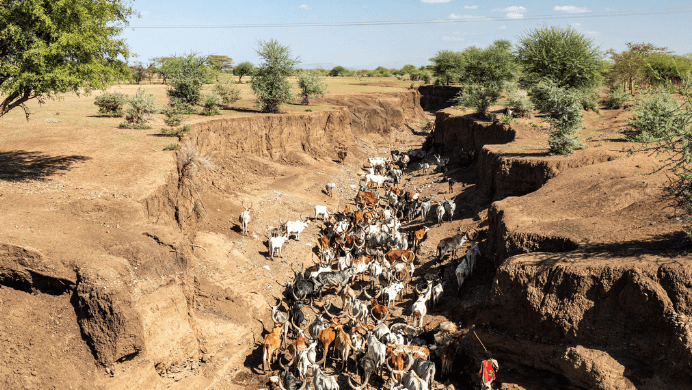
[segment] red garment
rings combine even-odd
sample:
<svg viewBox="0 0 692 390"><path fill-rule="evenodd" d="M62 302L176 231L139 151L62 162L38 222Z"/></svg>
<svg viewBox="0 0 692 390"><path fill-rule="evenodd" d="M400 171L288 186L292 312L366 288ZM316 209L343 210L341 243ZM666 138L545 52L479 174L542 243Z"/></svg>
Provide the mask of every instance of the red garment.
<svg viewBox="0 0 692 390"><path fill-rule="evenodd" d="M490 381L495 379L495 374L493 366L491 361L489 360L484 360L481 364L481 368L480 372L481 376L482 384L486 384Z"/></svg>

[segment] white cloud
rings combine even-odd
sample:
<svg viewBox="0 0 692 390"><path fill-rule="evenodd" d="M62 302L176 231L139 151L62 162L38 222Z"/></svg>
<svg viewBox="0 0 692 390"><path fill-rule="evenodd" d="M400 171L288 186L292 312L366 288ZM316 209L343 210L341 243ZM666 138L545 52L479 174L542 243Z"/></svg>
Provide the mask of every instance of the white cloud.
<svg viewBox="0 0 692 390"><path fill-rule="evenodd" d="M522 6L512 6L508 7L499 9L494 9L493 11L499 12L518 13L522 13L527 12L526 8Z"/></svg>
<svg viewBox="0 0 692 390"><path fill-rule="evenodd" d="M523 19L524 15L521 13L514 12L510 12L505 15L506 18L513 19Z"/></svg>
<svg viewBox="0 0 692 390"><path fill-rule="evenodd" d="M299 6L299 8L307 10L311 9L310 8L308 5L304 4L303 4Z"/></svg>
<svg viewBox="0 0 692 390"><path fill-rule="evenodd" d="M448 17L451 19L459 19L462 17L459 15L457 15L453 13Z"/></svg>
<svg viewBox="0 0 692 390"><path fill-rule="evenodd" d="M478 5L473 5L471 6L464 6L464 10L465 9L473 10L478 9Z"/></svg>
<svg viewBox="0 0 692 390"><path fill-rule="evenodd" d="M448 36L444 36L441 38L445 41L449 41L458 42L464 41L464 38L460 37Z"/></svg>
<svg viewBox="0 0 692 390"><path fill-rule="evenodd" d="M466 15L459 15L452 13L449 17L449 19L477 19L486 18L483 16L477 16L465 14Z"/></svg>
<svg viewBox="0 0 692 390"><path fill-rule="evenodd" d="M502 29L501 30L507 29L507 26L505 25L500 26L498 29Z"/></svg>
<svg viewBox="0 0 692 390"><path fill-rule="evenodd" d="M575 23L572 23L571 26L576 27L582 26L581 25L581 23L577 23L579 22Z"/></svg>
<svg viewBox="0 0 692 390"><path fill-rule="evenodd" d="M146 17L150 16L150 12L145 10L146 11L141 11L140 13L142 17L146 18Z"/></svg>
<svg viewBox="0 0 692 390"><path fill-rule="evenodd" d="M570 13L586 13L591 12L590 10L585 7L567 6L556 6L552 9L555 11L560 11Z"/></svg>
<svg viewBox="0 0 692 390"><path fill-rule="evenodd" d="M447 3L451 1L452 0L421 0L421 2L428 3Z"/></svg>

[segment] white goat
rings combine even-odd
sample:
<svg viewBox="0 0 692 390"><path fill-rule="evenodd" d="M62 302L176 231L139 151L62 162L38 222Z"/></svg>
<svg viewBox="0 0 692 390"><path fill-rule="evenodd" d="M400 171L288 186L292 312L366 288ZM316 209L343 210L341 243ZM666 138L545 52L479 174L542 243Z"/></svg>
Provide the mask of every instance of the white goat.
<svg viewBox="0 0 692 390"><path fill-rule="evenodd" d="M318 216L322 216L323 221L325 221L329 218L329 214L327 210L327 206L324 206L316 205L314 209L315 210L315 214L314 219L318 219Z"/></svg>
<svg viewBox="0 0 692 390"><path fill-rule="evenodd" d="M242 233L246 235L248 234L248 229L249 223L251 219L249 210L252 209L252 202L250 208L244 206L244 202L241 202L241 204L244 209L244 211L240 214L239 219L241 226Z"/></svg>
<svg viewBox="0 0 692 390"><path fill-rule="evenodd" d="M278 249L278 253L281 258L283 258L282 253L282 246L287 240L288 242L288 236L286 235L284 236L270 237L268 240L269 246L270 256L273 261L274 255L274 254Z"/></svg>
<svg viewBox="0 0 692 390"><path fill-rule="evenodd" d="M296 240L300 240L299 236L304 229L308 226L310 220L300 220L298 221L290 221L285 224L286 228L287 236L290 237L293 233L296 237ZM302 214L300 218L302 219Z"/></svg>
<svg viewBox="0 0 692 390"><path fill-rule="evenodd" d="M335 183L327 183L326 186L326 190L328 196L333 197L333 190L335 189L336 185Z"/></svg>

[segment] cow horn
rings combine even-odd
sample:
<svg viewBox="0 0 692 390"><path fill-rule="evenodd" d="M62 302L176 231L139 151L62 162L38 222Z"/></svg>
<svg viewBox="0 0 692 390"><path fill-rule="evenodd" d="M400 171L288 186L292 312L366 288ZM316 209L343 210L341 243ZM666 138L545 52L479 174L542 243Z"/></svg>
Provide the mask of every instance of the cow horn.
<svg viewBox="0 0 692 390"><path fill-rule="evenodd" d="M379 298L382 292L382 289L380 289L377 294L374 298Z"/></svg>
<svg viewBox="0 0 692 390"><path fill-rule="evenodd" d="M305 390L306 387L308 382L309 381L305 380L299 389L300 390Z"/></svg>
<svg viewBox="0 0 692 390"><path fill-rule="evenodd" d="M364 287L363 292L368 299L372 299L374 298L367 293L367 288L366 290Z"/></svg>
<svg viewBox="0 0 692 390"><path fill-rule="evenodd" d="M310 353L307 353L306 356L310 363L314 365L317 364L310 356Z"/></svg>
<svg viewBox="0 0 692 390"><path fill-rule="evenodd" d="M295 291L295 289L293 288L291 288L291 293L295 301L300 301L300 299L296 296Z"/></svg>
<svg viewBox="0 0 692 390"><path fill-rule="evenodd" d="M351 377L348 377L349 385L355 390L359 390L363 388L363 384L359 385L361 386L356 386L353 382Z"/></svg>

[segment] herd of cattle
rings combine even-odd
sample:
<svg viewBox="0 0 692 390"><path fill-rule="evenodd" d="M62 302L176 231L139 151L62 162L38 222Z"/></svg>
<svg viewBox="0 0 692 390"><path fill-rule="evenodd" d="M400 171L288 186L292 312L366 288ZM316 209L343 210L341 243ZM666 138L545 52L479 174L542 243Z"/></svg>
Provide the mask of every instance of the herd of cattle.
<svg viewBox="0 0 692 390"><path fill-rule="evenodd" d="M344 210L331 212L324 206L315 206L313 221L321 220L324 226L312 255L313 267L293 271L293 280L286 285L282 296L270 310L275 325L263 340L263 369L267 372L275 362L283 368L278 383L282 390L306 389L310 375L313 390L338 390L337 376L324 373L328 360L333 360L334 370L348 371L351 364L363 380L358 385L349 377L350 386L356 390L365 389L374 374L389 382L392 389L431 390L437 370L435 362L439 359L442 375L449 374L457 349L457 341L442 329L424 329L424 316L436 307L445 287L439 272L420 275L420 247L428 232L428 227L406 232L402 228L402 223L411 223L420 217L424 225L432 211L439 226L446 220L452 221L455 211L455 203L451 198L438 202L422 197L419 191L401 191L398 186L411 158L410 154L393 151L390 158L370 158L363 184L357 194L353 205L347 205ZM457 289L474 268L479 246L460 230L455 236L441 240L437 246L437 263L450 251L452 262L466 241L471 245L456 267ZM301 216L300 220L282 223L268 232L269 257L282 256L282 246L293 236L297 240L312 221ZM393 305L403 301L409 292L413 293L408 316L395 317ZM434 155L439 170L452 191L454 183L447 175L447 160ZM240 224L245 235L250 221L249 207L240 215ZM314 320L304 327L306 309L314 311ZM335 188L334 183L327 183L326 193L331 196ZM342 302L340 309L331 302L338 298ZM291 356L290 361L278 357L279 353ZM426 162L418 167L427 171ZM383 197L378 191L385 186ZM320 308L316 302L326 302Z"/></svg>

